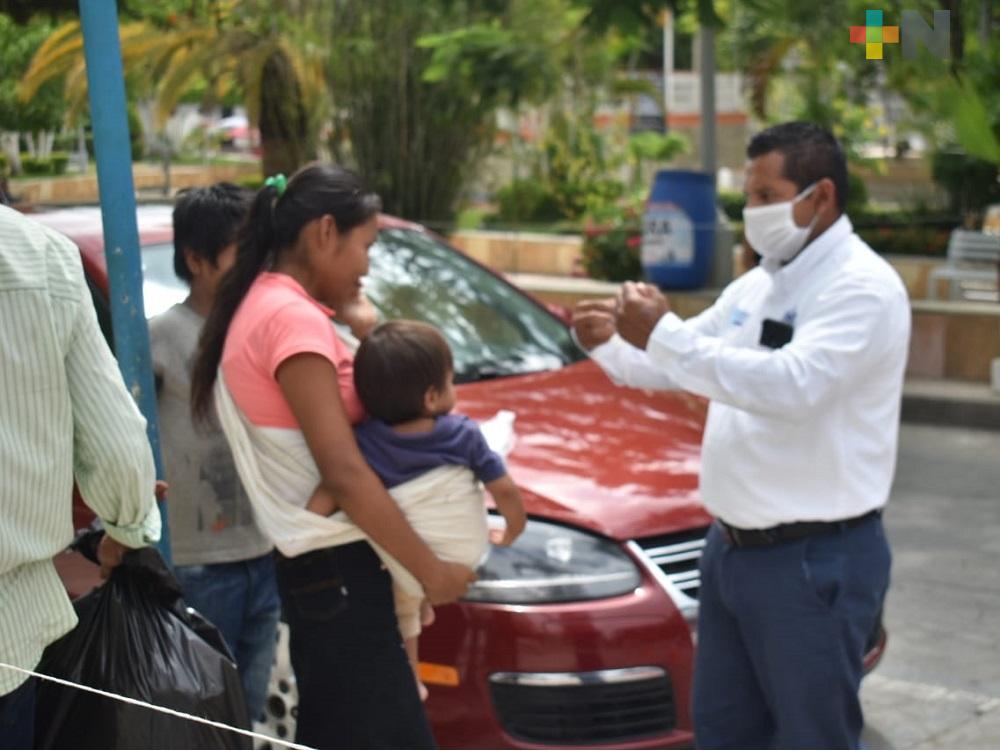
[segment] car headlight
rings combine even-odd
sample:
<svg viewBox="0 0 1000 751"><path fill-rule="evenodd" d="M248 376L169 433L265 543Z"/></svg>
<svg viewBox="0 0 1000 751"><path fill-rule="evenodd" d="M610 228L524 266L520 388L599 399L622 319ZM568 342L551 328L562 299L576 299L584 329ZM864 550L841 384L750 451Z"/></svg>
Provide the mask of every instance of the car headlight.
<svg viewBox="0 0 1000 751"><path fill-rule="evenodd" d="M469 589L464 600L511 604L534 604L599 599L628 593L638 587L640 580L639 570L629 557L612 541L566 527L529 519L523 534L509 547L492 546L487 559L477 571L479 578Z"/></svg>

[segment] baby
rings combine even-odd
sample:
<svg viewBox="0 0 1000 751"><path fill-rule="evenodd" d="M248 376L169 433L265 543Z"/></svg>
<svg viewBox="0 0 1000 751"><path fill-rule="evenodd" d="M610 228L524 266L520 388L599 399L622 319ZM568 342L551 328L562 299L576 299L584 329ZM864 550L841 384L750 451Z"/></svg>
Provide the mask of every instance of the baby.
<svg viewBox="0 0 1000 751"><path fill-rule="evenodd" d="M524 529L526 518L519 490L505 470L503 459L489 448L477 424L466 416L451 414L456 402L453 380L453 358L447 342L437 329L421 322L401 320L380 325L360 344L353 367L357 393L370 418L354 429L362 454L393 495L430 493L427 502L407 503L405 509L409 521L437 555L473 567L480 563L488 548L485 512L477 481L485 484L505 522L505 529L494 536L495 543L509 546ZM409 659L417 677L417 638L423 625L429 625L434 616L428 603L395 586L396 613ZM336 500L319 489L306 508L326 516L336 510ZM423 699L427 690L417 678L418 688Z"/></svg>

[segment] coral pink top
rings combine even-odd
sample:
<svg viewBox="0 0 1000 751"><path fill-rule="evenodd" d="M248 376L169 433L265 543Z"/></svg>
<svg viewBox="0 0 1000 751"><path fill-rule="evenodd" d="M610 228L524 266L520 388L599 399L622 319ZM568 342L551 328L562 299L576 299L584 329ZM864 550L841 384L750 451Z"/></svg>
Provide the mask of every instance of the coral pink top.
<svg viewBox="0 0 1000 751"><path fill-rule="evenodd" d="M280 364L296 354L315 353L328 359L336 367L341 396L350 422L354 424L363 418L364 412L356 393L353 380L353 354L338 337L331 321L334 311L311 297L295 279L282 273L262 272L253 283L231 322L224 346L221 366L226 383L235 403L251 423L260 427L300 429L275 377Z"/></svg>

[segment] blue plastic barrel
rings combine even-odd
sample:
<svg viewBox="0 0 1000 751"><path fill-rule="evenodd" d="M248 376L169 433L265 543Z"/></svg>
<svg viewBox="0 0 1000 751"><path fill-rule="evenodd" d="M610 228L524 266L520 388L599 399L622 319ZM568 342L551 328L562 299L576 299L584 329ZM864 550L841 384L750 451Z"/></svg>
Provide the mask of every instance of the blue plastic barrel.
<svg viewBox="0 0 1000 751"><path fill-rule="evenodd" d="M713 249L716 218L714 176L699 172L682 170L660 170L656 174L644 214L641 259L647 279L661 287L671 289L697 288L704 285L708 276Z"/></svg>

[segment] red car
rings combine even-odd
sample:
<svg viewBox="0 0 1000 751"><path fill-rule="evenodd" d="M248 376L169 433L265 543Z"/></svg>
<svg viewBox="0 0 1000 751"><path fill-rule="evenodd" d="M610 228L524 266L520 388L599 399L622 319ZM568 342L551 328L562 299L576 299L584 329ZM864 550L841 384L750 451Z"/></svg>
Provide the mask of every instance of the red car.
<svg viewBox="0 0 1000 751"><path fill-rule="evenodd" d="M454 350L461 411L483 420L503 409L515 412L516 444L508 459L510 473L521 488L530 518L526 531L511 548L494 548L465 600L437 609L437 621L420 639L423 680L431 687L427 708L441 747L534 748L577 746L641 748L685 747L691 745L690 695L699 581L698 564L710 518L699 502L697 486L705 402L686 395L618 389L573 345L564 319L420 226L383 216L378 241L372 248L367 293L384 317L422 319L442 329ZM139 209L147 315L153 315L186 296L186 288L173 274L169 206ZM97 209L75 209L35 215L39 220L69 235L79 246L102 321L107 326L107 286L100 219ZM295 693L287 656L280 649L264 728L280 737L293 736ZM60 564L72 592L79 593L94 582L81 580L81 565L68 559ZM868 660L875 663L885 643L880 631Z"/></svg>

